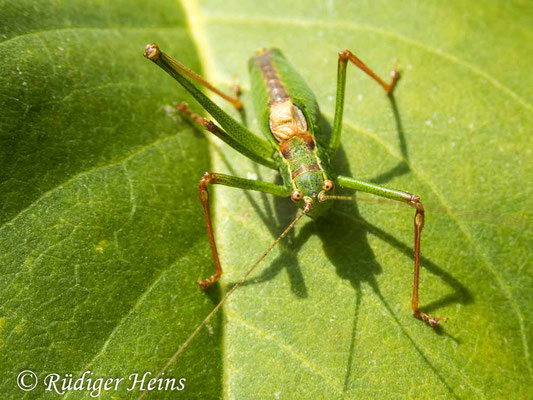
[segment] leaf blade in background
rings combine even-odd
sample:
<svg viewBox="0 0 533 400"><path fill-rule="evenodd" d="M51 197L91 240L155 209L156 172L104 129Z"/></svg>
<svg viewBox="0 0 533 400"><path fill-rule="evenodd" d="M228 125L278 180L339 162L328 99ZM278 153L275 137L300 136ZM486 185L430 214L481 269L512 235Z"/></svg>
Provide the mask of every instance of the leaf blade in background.
<svg viewBox="0 0 533 400"><path fill-rule="evenodd" d="M6 25L2 44L2 184L2 262L1 318L2 322L2 391L7 398L57 396L43 391L42 379L48 372L80 374L88 369L96 376L128 377L131 373L155 372L213 305L197 286L195 280L210 272L211 264L201 208L197 202L196 184L209 163L205 139L165 108L175 99L188 99L184 91L141 56L147 42L159 41L200 72L195 46L189 37L184 14L176 4L121 1L107 6L84 2L49 2L9 2L2 4ZM197 343L193 344L190 366L174 373L188 378L187 387L200 398L212 397L220 383L219 325L216 318ZM16 387L16 374L27 368L37 372L42 384L34 391L25 393ZM202 364L194 363L195 348L210 358ZM66 397L90 397L87 391L70 393ZM120 395L131 395L122 384Z"/></svg>

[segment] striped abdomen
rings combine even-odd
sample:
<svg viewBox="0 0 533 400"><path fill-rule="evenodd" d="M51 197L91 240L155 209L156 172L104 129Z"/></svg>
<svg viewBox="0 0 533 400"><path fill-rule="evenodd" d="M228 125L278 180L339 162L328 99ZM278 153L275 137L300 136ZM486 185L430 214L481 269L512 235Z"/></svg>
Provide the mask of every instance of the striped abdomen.
<svg viewBox="0 0 533 400"><path fill-rule="evenodd" d="M265 81L268 91L269 104L288 99L290 98L273 63L271 50L267 49L257 54L254 58L255 63L259 68Z"/></svg>

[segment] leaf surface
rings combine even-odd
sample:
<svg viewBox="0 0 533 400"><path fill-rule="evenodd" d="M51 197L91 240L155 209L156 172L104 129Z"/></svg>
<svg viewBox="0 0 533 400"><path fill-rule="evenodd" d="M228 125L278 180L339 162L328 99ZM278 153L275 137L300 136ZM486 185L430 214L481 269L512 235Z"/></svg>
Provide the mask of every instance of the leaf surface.
<svg viewBox="0 0 533 400"><path fill-rule="evenodd" d="M421 303L424 310L450 319L437 331L412 318L410 310L412 275L412 209L387 202L338 203L326 220L303 220L226 304L220 313L167 371L168 376L186 377L186 398L528 398L531 379L531 326L527 317L532 314L531 231L531 125L531 5L526 2L495 4L474 1L446 5L409 0L396 7L387 2L242 2L186 1L183 8L164 2L116 2L110 7L77 2L4 5L5 27L2 56L1 171L1 261L0 321L2 389L12 399L25 395L14 386L17 373L29 367L38 374L93 371L95 376L128 377L129 373L158 372L219 298L218 288L202 294L193 282L211 274L212 262L195 185L206 170L276 182L276 173L257 166L216 139L208 140L164 107L177 99L196 105L172 79L139 56L145 43L153 42L227 91L235 80L243 87L248 125L257 132L245 62L260 47L279 47L313 89L326 119L333 122L337 52L349 48L384 78L397 59L403 72L392 103L378 85L349 65L342 148L335 162L337 172L420 194L428 213L422 247ZM220 286L222 291L238 280L296 215L291 200L216 186L213 205L217 241L225 273ZM176 392L152 392L152 398L176 398ZM136 398L123 387L112 396ZM89 397L88 392L70 392L67 397ZM26 397L44 395L42 385Z"/></svg>

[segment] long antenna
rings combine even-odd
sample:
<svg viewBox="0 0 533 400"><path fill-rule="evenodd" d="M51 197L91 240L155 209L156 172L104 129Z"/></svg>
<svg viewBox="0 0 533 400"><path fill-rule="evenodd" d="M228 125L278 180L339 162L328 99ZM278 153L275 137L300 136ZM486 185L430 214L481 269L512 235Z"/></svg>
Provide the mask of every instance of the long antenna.
<svg viewBox="0 0 533 400"><path fill-rule="evenodd" d="M252 266L246 273L224 296L221 300L190 335L169 360L158 374L155 379L160 378L167 369L176 361L179 356L200 331L222 306L232 293L245 282L248 277L260 263L274 248L289 232L298 222L301 218L309 212L312 206L312 202L307 202L302 213L296 217L264 253ZM141 400L149 391L145 391L139 396L138 400Z"/></svg>
<svg viewBox="0 0 533 400"><path fill-rule="evenodd" d="M386 199L372 198L356 196L331 195L329 195L325 193L321 193L319 196L319 201L334 200L339 200L360 201L372 203L383 203L390 204L390 199Z"/></svg>

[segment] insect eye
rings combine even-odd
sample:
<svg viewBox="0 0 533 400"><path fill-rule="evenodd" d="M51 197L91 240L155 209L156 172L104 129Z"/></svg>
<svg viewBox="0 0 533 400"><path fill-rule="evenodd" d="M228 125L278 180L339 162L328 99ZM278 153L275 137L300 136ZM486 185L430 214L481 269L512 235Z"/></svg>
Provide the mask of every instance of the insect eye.
<svg viewBox="0 0 533 400"><path fill-rule="evenodd" d="M323 189L328 192L334 189L334 185L333 181L329 180L325 180L323 185Z"/></svg>
<svg viewBox="0 0 533 400"><path fill-rule="evenodd" d="M291 200L294 202L299 202L302 198L302 193L301 191L296 189L291 194Z"/></svg>

